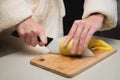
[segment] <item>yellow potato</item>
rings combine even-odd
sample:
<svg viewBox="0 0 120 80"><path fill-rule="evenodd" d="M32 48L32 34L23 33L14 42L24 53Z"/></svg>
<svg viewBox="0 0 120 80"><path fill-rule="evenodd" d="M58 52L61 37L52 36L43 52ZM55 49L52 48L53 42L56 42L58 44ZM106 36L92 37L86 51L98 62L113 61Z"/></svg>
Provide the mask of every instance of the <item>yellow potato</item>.
<svg viewBox="0 0 120 80"><path fill-rule="evenodd" d="M98 39L92 38L89 43L88 46L88 47L91 51L98 50L106 50L107 51L112 50L112 47L108 44L102 40L100 39ZM73 39L69 42L67 46L63 46L63 44L65 40L66 37L63 37L60 43L60 48L61 54L69 56L76 56L80 55L77 53L73 54L71 53L71 49L73 41ZM85 48L84 48L82 52L84 52Z"/></svg>
<svg viewBox="0 0 120 80"><path fill-rule="evenodd" d="M63 46L63 44L65 40L66 37L62 38L62 39L60 43L60 50L63 55L72 56L78 56L80 54L77 53L73 54L72 55L71 50L73 39L69 42L67 46Z"/></svg>

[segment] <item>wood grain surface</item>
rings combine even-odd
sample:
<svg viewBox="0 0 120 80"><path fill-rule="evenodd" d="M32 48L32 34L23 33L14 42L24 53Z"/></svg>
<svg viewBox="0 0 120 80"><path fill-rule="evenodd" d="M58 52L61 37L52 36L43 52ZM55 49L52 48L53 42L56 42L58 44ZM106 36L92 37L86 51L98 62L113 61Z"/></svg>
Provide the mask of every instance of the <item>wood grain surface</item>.
<svg viewBox="0 0 120 80"><path fill-rule="evenodd" d="M93 57L81 57L83 56L75 57L70 57L56 54L52 54L50 53L41 55L37 57L36 57L30 61L31 64L47 70L58 74L62 76L70 78L73 77L78 74L86 70L97 63L111 55L116 52L116 49L114 49L110 51L102 51L98 50L94 51L95 56Z"/></svg>

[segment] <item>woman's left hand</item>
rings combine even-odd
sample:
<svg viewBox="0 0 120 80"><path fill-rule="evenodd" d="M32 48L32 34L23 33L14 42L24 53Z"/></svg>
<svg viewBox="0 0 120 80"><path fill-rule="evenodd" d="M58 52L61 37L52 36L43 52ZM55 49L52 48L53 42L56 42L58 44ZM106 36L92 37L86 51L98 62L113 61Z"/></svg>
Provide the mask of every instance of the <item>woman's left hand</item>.
<svg viewBox="0 0 120 80"><path fill-rule="evenodd" d="M94 14L93 14L88 17L85 19L79 20L75 20L69 33L63 45L65 46L69 43L72 38L73 40L71 52L72 54L76 53L81 54L82 50L86 47L87 47L88 44L90 40L94 33L100 29L102 27L104 19L104 15L98 13Z"/></svg>

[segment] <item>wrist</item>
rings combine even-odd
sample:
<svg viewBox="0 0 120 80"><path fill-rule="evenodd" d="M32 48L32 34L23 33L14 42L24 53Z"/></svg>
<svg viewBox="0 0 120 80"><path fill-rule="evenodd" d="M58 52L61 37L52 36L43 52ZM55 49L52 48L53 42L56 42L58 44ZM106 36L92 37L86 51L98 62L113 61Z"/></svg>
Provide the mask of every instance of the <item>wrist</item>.
<svg viewBox="0 0 120 80"><path fill-rule="evenodd" d="M97 17L95 16L97 16L99 20L100 19L104 20L105 17L104 14L98 13L93 13L88 17L93 16Z"/></svg>
<svg viewBox="0 0 120 80"><path fill-rule="evenodd" d="M28 20L31 19L31 16L30 16L26 18L15 26L16 27Z"/></svg>

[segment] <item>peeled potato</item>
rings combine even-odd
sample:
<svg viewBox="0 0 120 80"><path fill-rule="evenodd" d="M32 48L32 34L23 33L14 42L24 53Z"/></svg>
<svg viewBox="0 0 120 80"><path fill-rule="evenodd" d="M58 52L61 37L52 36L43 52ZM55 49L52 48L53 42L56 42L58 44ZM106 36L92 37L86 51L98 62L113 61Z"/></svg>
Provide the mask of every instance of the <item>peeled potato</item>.
<svg viewBox="0 0 120 80"><path fill-rule="evenodd" d="M98 39L92 38L89 43L88 46L88 47L91 51L98 50L106 50L107 51L112 50L112 47L108 44L102 40L100 39ZM73 39L69 42L67 46L63 46L63 44L65 40L66 37L64 37L61 39L60 46L60 50L63 55L72 56L76 56L80 55L77 53L73 54L71 53L71 49L73 41ZM82 52L84 52L85 48L84 48Z"/></svg>
<svg viewBox="0 0 120 80"><path fill-rule="evenodd" d="M76 56L80 54L76 53L72 54L71 51L71 50L73 39L69 42L67 46L63 46L63 44L65 40L66 37L62 38L62 39L60 43L60 50L63 55L72 56Z"/></svg>

